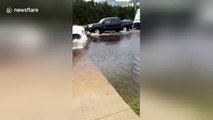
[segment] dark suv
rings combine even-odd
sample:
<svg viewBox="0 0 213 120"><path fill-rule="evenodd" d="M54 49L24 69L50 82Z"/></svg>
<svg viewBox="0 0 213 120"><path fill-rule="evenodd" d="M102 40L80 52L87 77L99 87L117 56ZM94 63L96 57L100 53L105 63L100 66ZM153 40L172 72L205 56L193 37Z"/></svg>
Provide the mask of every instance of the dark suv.
<svg viewBox="0 0 213 120"><path fill-rule="evenodd" d="M115 17L107 17L109 18L105 18L99 21L99 23L95 23L91 24L88 25L88 31L92 33L98 33L100 34L106 31L112 31L121 32L119 31L123 30L127 31L132 28L129 27L132 26L126 23L127 22L123 22L119 19L121 18Z"/></svg>

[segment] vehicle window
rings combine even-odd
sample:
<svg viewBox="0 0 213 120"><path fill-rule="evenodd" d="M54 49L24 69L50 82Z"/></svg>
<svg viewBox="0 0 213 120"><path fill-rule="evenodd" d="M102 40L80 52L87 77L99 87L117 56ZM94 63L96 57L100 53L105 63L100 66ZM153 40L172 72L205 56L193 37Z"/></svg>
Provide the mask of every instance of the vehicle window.
<svg viewBox="0 0 213 120"><path fill-rule="evenodd" d="M101 23L106 19L102 19L98 22Z"/></svg>
<svg viewBox="0 0 213 120"><path fill-rule="evenodd" d="M118 21L120 20L114 19L112 20L112 24L116 24L120 22Z"/></svg>
<svg viewBox="0 0 213 120"><path fill-rule="evenodd" d="M81 37L81 35L79 34L73 34L73 39L80 39Z"/></svg>
<svg viewBox="0 0 213 120"><path fill-rule="evenodd" d="M106 25L107 24L110 24L112 22L110 21L112 20L108 19L104 21Z"/></svg>

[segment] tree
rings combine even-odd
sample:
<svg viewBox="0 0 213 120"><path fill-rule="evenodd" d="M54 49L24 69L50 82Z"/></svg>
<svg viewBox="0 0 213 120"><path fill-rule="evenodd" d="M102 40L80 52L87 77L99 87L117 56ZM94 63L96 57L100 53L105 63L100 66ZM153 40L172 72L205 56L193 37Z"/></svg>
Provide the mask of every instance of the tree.
<svg viewBox="0 0 213 120"><path fill-rule="evenodd" d="M134 17L134 9L133 7L129 7L111 6L106 2L100 3L95 2L92 0L87 2L83 0L75 0L75 2L73 2L73 24L83 25L91 23L97 22L101 19L107 17L118 17L122 19L133 19Z"/></svg>

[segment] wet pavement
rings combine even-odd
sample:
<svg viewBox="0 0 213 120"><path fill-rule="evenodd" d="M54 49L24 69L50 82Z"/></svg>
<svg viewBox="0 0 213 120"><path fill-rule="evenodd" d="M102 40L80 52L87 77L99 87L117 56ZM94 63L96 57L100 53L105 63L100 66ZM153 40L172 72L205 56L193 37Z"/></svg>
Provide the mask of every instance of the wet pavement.
<svg viewBox="0 0 213 120"><path fill-rule="evenodd" d="M127 103L131 102L139 107L139 42L139 33L134 33L122 34L107 34L88 36L91 41L89 48L78 50L73 50L73 75L72 84L73 98L72 102L73 104L72 109L73 117L77 120L139 120L139 118L133 110Z"/></svg>
<svg viewBox="0 0 213 120"><path fill-rule="evenodd" d="M93 34L88 36L91 42L88 49L76 50L73 53L74 58L73 59L73 66L75 67L80 65L84 66L86 61L91 61L101 72L107 79L120 95L124 100L127 103L132 107L136 109L132 109L138 114L139 114L139 108L140 80L140 61L139 57L140 51L140 32L138 31L129 31L131 32L111 33L106 33L99 35L97 35Z"/></svg>
<svg viewBox="0 0 213 120"><path fill-rule="evenodd" d="M73 67L72 84L72 93L73 91L72 98L73 96L72 103L72 117L76 120L139 120L139 118L132 110L123 100L109 82L103 75L95 66L92 62L85 57L80 60L80 62L75 61L75 63Z"/></svg>

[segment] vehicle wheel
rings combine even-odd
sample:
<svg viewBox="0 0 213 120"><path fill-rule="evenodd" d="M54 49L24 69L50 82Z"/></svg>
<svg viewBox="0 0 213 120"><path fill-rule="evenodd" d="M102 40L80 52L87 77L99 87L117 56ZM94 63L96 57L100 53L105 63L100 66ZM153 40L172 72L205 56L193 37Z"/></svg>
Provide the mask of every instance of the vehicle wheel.
<svg viewBox="0 0 213 120"><path fill-rule="evenodd" d="M128 30L128 29L125 25L123 28L124 33L125 32L129 31Z"/></svg>
<svg viewBox="0 0 213 120"><path fill-rule="evenodd" d="M90 42L90 40L87 40L86 42L87 46Z"/></svg>
<svg viewBox="0 0 213 120"><path fill-rule="evenodd" d="M87 45L86 44L85 49L89 49L89 45Z"/></svg>
<svg viewBox="0 0 213 120"><path fill-rule="evenodd" d="M97 34L101 34L101 31L99 29L95 29L94 32Z"/></svg>

